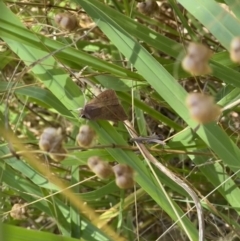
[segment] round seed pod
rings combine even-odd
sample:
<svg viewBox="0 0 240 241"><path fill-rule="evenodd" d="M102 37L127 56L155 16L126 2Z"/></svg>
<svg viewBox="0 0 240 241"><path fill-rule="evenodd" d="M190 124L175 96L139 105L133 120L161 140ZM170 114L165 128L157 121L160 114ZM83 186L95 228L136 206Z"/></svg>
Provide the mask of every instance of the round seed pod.
<svg viewBox="0 0 240 241"><path fill-rule="evenodd" d="M182 61L182 66L185 71L190 73L193 75L203 75L211 73L211 69L208 63L209 60L212 55L212 51L210 50L205 46L201 44L197 43L190 43L187 49L187 54Z"/></svg>
<svg viewBox="0 0 240 241"><path fill-rule="evenodd" d="M51 151L51 149L53 149L57 148L62 145L62 143L63 137L61 132L61 128L55 129L57 128L49 127L47 129L46 127L40 137L39 142L39 148L44 151Z"/></svg>
<svg viewBox="0 0 240 241"><path fill-rule="evenodd" d="M63 161L66 157L67 152L66 149L61 146L59 147L57 148L59 149L55 149L51 150L51 152L50 156L54 161L59 162Z"/></svg>
<svg viewBox="0 0 240 241"><path fill-rule="evenodd" d="M103 179L109 178L113 173L112 167L106 162L105 162L102 160L97 156L93 156L89 158L87 163L89 168L100 178Z"/></svg>
<svg viewBox="0 0 240 241"><path fill-rule="evenodd" d="M192 75L196 75L195 76L199 75L203 75L210 74L212 71L210 67L207 62L203 62L197 61L193 59L190 56L186 55L182 62L182 67L184 70Z"/></svg>
<svg viewBox="0 0 240 241"><path fill-rule="evenodd" d="M74 15L72 15L68 13L60 13L55 15L55 21L61 29L62 29L66 30L71 31L77 28L78 26L78 20L76 16Z"/></svg>
<svg viewBox="0 0 240 241"><path fill-rule="evenodd" d="M187 96L186 100L186 104L190 114L191 118L198 122L200 124L205 124L217 120L221 113L221 109L220 106L216 105L212 96L207 95L200 93L192 93Z"/></svg>
<svg viewBox="0 0 240 241"><path fill-rule="evenodd" d="M133 169L129 166L125 164L118 164L113 167L113 171L116 177L125 175L126 176L130 176L132 177L134 173Z"/></svg>
<svg viewBox="0 0 240 241"><path fill-rule="evenodd" d="M156 1L154 0L147 0L144 2L137 3L137 9L140 13L150 16L154 14L155 12L159 10L159 7Z"/></svg>
<svg viewBox="0 0 240 241"><path fill-rule="evenodd" d="M41 138L39 141L39 148L44 151L49 151L51 147L51 143L49 139L47 139Z"/></svg>
<svg viewBox="0 0 240 241"><path fill-rule="evenodd" d="M212 51L204 45L203 44L191 42L188 46L187 51L187 55L193 59L204 62L205 61L209 61L212 55Z"/></svg>
<svg viewBox="0 0 240 241"><path fill-rule="evenodd" d="M125 189L132 188L134 186L134 182L133 178L132 178L128 176L122 175L124 176L120 176L116 177L115 181L117 186L121 189Z"/></svg>
<svg viewBox="0 0 240 241"><path fill-rule="evenodd" d="M115 180L116 184L119 188L124 189L132 188L134 185L134 180L133 175L134 177L134 172L132 168L130 166L123 164L119 164L113 167L113 171L115 175Z"/></svg>
<svg viewBox="0 0 240 241"><path fill-rule="evenodd" d="M230 57L232 61L236 63L240 63L240 37L236 37L231 41L230 48Z"/></svg>
<svg viewBox="0 0 240 241"><path fill-rule="evenodd" d="M82 125L79 130L79 134L77 135L76 140L79 146L82 147L87 148L93 145L94 144L95 136L96 138L96 133L90 126L86 125Z"/></svg>
<svg viewBox="0 0 240 241"><path fill-rule="evenodd" d="M11 212L10 210L10 215L13 219L18 220L22 220L26 218L26 207L25 209L24 204L14 204L12 207Z"/></svg>

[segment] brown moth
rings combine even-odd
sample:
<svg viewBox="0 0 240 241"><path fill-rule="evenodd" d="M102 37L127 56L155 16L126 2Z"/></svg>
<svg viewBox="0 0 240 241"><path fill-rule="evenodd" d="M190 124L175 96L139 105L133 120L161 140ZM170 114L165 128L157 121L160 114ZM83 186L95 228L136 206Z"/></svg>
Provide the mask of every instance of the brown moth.
<svg viewBox="0 0 240 241"><path fill-rule="evenodd" d="M122 106L121 105L119 100L114 90L109 90L104 91L97 96L86 104L82 110L80 112L80 117L83 118L91 120L100 120L119 121L123 121L127 119L128 118Z"/></svg>

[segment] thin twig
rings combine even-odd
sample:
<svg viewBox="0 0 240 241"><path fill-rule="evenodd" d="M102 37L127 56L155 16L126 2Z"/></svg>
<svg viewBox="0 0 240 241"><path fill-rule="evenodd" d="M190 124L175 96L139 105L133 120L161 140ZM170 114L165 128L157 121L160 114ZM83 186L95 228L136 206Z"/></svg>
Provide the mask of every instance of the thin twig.
<svg viewBox="0 0 240 241"><path fill-rule="evenodd" d="M92 147L88 149L80 147L70 147L66 148L68 152L69 151L80 150L85 151L91 149L97 149L114 148L118 148L123 150L138 151L139 149L138 147L132 146L119 145L113 144L109 144L111 145L100 145L92 146ZM197 155L212 156L212 154L211 153L195 152L189 152L180 150L166 149L148 148L146 147L148 151L150 151L158 153L180 154ZM13 154L7 154L0 156L0 158L1 160L6 159L8 159L14 156ZM38 150L28 150L28 152L39 154L45 154L45 152ZM19 151L18 151L14 154L20 155L25 152ZM28 144L33 144L31 143L25 143Z"/></svg>
<svg viewBox="0 0 240 241"><path fill-rule="evenodd" d="M198 197L194 191L182 180L167 168L163 165L153 156L152 155L143 144L136 142L136 144L145 159L149 161L154 165L162 172L166 175L177 184L183 188L192 198L196 207L197 211L199 227L199 241L204 241L204 217L202 208ZM134 130L130 122L129 121L125 121L125 125L128 130L128 131L132 138L136 138L138 137L133 130ZM173 208L175 211L175 208L170 201L170 204ZM178 217L178 214L176 210L176 214ZM181 222L181 218L179 221Z"/></svg>

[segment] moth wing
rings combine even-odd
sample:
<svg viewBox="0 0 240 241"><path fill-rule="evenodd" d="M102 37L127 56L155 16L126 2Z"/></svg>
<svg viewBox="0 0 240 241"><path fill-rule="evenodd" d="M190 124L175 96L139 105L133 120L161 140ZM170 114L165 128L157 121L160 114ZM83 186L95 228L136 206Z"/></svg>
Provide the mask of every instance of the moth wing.
<svg viewBox="0 0 240 241"><path fill-rule="evenodd" d="M102 108L102 116L99 116L98 120L99 119L103 119L113 121L123 121L128 119L128 117L125 112L122 106L119 104L113 105L107 105Z"/></svg>
<svg viewBox="0 0 240 241"><path fill-rule="evenodd" d="M111 90L106 90L101 93L93 99L87 103L81 113L81 115L88 119L93 120L102 120L119 121L123 121L127 119L128 118L123 108L120 103L115 91L110 89Z"/></svg>
<svg viewBox="0 0 240 241"><path fill-rule="evenodd" d="M91 105L84 106L86 107L81 111L81 117L91 120L102 120L119 121L123 121L128 119L128 117L125 112L121 105L117 104L118 105L113 105L109 106L109 105L98 107L94 104L94 105L89 104Z"/></svg>
<svg viewBox="0 0 240 241"><path fill-rule="evenodd" d="M119 101L117 96L114 90L108 89L110 90L106 90L101 93L93 99L88 102L87 105L90 104L98 104L99 106L99 102L102 106L103 105L109 104L107 105L114 104L119 104Z"/></svg>
<svg viewBox="0 0 240 241"><path fill-rule="evenodd" d="M111 120L118 121L123 121L128 119L128 117L125 111L121 105L119 104L115 106L113 110L113 113L111 113L113 119Z"/></svg>

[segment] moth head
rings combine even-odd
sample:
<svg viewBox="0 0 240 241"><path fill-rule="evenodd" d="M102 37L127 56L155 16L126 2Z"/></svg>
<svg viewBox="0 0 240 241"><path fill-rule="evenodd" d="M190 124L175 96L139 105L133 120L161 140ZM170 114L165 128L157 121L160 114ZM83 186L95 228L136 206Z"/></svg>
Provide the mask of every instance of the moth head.
<svg viewBox="0 0 240 241"><path fill-rule="evenodd" d="M89 114L85 111L85 108L81 108L79 109L80 111L80 115L78 115L82 118L90 120L91 119Z"/></svg>

